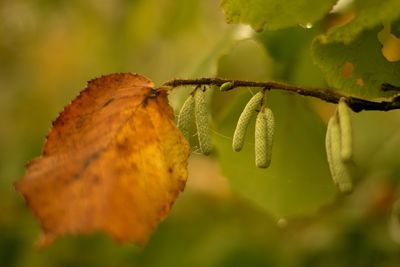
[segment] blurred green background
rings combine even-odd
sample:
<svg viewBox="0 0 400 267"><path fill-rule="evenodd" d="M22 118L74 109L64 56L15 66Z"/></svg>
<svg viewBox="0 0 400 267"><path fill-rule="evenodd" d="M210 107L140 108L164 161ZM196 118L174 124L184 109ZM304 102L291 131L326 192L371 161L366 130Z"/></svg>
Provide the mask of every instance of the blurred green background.
<svg viewBox="0 0 400 267"><path fill-rule="evenodd" d="M400 266L400 220L391 212L393 202L399 197L400 159L399 155L400 137L398 123L400 112L367 112L353 115L356 141L355 192L349 196L339 196L330 180L324 149L325 124L335 106L274 91L267 99L277 116L277 139L273 154L273 166L267 171L256 170L253 164L251 132L243 153L232 153L229 143L237 116L252 93L248 88L222 95L218 92L212 95L213 136L217 152L210 158L197 155L195 140L189 168L190 175L186 190L178 199L170 215L158 228L144 248L131 245L118 246L102 234L63 238L47 249L37 250L32 246L40 231L39 225L12 186L23 175L25 163L39 154L52 120L86 85L86 81L105 74L120 72L135 72L145 75L159 85L175 76L188 78L219 75L224 77L261 80L274 79L308 86L325 86L323 76L313 63L309 49L310 40L319 30L316 24L311 30L300 27L256 34L247 27L226 25L217 0L0 0L0 266L108 266L305 266ZM170 96L171 103L177 110L189 91L182 87Z"/></svg>

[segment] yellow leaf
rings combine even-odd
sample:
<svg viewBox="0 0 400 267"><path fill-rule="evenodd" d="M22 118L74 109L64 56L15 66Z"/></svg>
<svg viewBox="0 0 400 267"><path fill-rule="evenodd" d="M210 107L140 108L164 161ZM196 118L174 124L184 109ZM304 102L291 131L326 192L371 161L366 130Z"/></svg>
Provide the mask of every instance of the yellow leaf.
<svg viewBox="0 0 400 267"><path fill-rule="evenodd" d="M173 112L168 103L165 91L156 91L152 82L139 75L133 74L113 74L90 81L88 86L72 103L68 105L55 121L44 146L42 155L28 164L25 176L16 183L17 190L23 194L27 204L40 221L44 234L38 245L48 245L58 236L66 234L76 234L103 231L119 242L132 242L144 243L157 225L167 214L180 191L184 189L187 177L187 159L189 155L189 145L175 125Z"/></svg>

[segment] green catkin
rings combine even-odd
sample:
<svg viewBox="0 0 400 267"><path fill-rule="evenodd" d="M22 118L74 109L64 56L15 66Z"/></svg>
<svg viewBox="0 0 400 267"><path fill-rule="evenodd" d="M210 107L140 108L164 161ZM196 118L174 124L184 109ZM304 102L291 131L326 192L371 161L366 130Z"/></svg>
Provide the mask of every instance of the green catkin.
<svg viewBox="0 0 400 267"><path fill-rule="evenodd" d="M353 144L352 139L352 128L350 116L350 109L346 103L344 98L341 98L338 104L338 112L339 120L341 135L341 157L343 161L350 161L352 157L352 148Z"/></svg>
<svg viewBox="0 0 400 267"><path fill-rule="evenodd" d="M264 93L260 91L251 98L245 107L240 116L237 123L233 137L232 146L234 151L239 151L243 148L245 137L246 131L251 118L253 115L255 111L260 105L264 95Z"/></svg>
<svg viewBox="0 0 400 267"><path fill-rule="evenodd" d="M275 123L273 114L271 109L265 108L258 113L256 120L255 129L255 158L256 166L260 168L268 168L271 163L272 149Z"/></svg>
<svg viewBox="0 0 400 267"><path fill-rule="evenodd" d="M234 84L233 82L227 82L223 83L220 87L220 91L227 91L233 88Z"/></svg>
<svg viewBox="0 0 400 267"><path fill-rule="evenodd" d="M341 193L350 193L353 188L351 177L349 172L348 165L342 160L341 155L341 136L340 127L337 114L336 112L335 115L331 117L328 124L326 136L326 147L327 157L331 173L332 178L334 182L338 187Z"/></svg>
<svg viewBox="0 0 400 267"><path fill-rule="evenodd" d="M212 150L212 146L209 126L207 105L206 100L206 92L201 89L197 89L195 92L195 120L196 122L198 139L201 152L206 155L210 154Z"/></svg>
<svg viewBox="0 0 400 267"><path fill-rule="evenodd" d="M194 102L194 98L192 95L188 95L190 96L185 100L184 104L183 104L178 116L177 126L180 130L187 140L189 140L190 136L190 128L192 119L194 115L194 107L195 109Z"/></svg>

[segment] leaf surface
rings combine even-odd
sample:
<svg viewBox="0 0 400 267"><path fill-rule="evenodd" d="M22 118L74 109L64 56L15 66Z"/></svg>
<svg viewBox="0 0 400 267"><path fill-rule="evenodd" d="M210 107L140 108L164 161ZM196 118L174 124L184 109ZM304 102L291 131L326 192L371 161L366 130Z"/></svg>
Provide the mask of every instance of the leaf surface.
<svg viewBox="0 0 400 267"><path fill-rule="evenodd" d="M375 28L377 26L385 22L390 22L400 17L400 1L396 0L355 0L351 12L350 20L346 23L337 27L331 29L329 36L329 40L339 42L348 43L355 39L362 31Z"/></svg>
<svg viewBox="0 0 400 267"><path fill-rule="evenodd" d="M260 31L264 28L275 30L278 29L301 24L305 25L316 21L322 18L332 7L335 4L336 0L288 0L284 1L276 0L222 0L221 5L225 13L225 18L228 23L243 23L250 24L256 31Z"/></svg>
<svg viewBox="0 0 400 267"><path fill-rule="evenodd" d="M393 96L394 92L382 92L381 89L382 84L389 84L395 86L400 86L400 61L389 60L387 48L383 47L387 38L390 33L390 26L396 19L400 18L400 1L396 0L355 0L350 10L344 15L348 17L344 23L340 23L330 28L326 34L322 34L314 40L312 47L314 55L315 61L324 73L327 81L330 86L349 95L372 99L376 98ZM393 32L397 28L394 25ZM383 25L387 26L383 30Z"/></svg>
<svg viewBox="0 0 400 267"><path fill-rule="evenodd" d="M306 101L295 96L272 91L268 93L269 108L274 112L275 120L275 134L273 145L271 166L267 169L260 169L255 166L254 119L247 129L246 139L244 147L240 152L233 151L231 137L238 118L249 98L249 93L245 92L238 94L235 103L227 114L216 122L216 131L220 134L213 136L222 173L228 177L234 191L257 206L268 212L276 218L301 216L311 214L334 200L335 190L331 180L324 149L325 126L308 105Z"/></svg>
<svg viewBox="0 0 400 267"><path fill-rule="evenodd" d="M324 73L327 81L330 86L348 94L371 99L381 97L388 97L393 95L393 92L382 92L381 89L382 84L387 83L396 86L400 86L400 62L389 62L383 55L381 50L382 46L378 38L378 34L383 27L377 27L373 29L364 31L357 36L354 40L349 43L345 43L333 41L329 41L329 37L323 36L318 37L313 43L313 53L316 62Z"/></svg>
<svg viewBox="0 0 400 267"><path fill-rule="evenodd" d="M38 245L49 245L57 236L68 234L88 233L96 231L104 231L120 243L130 241L144 243L161 219L165 217L179 192L183 190L187 177L187 161L189 150L187 142L176 127L173 120L173 112L168 103L165 91L154 91L153 83L140 75L132 74L113 74L90 81L88 86L72 103L68 105L55 121L44 146L42 155L28 164L26 174L16 185L17 190L22 193L28 205L40 221L44 233Z"/></svg>

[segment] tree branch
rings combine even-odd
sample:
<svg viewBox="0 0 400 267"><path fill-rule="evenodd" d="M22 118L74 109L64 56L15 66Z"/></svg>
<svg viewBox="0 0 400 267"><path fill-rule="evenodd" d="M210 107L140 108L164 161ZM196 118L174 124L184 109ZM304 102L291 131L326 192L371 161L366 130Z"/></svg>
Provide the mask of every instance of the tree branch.
<svg viewBox="0 0 400 267"><path fill-rule="evenodd" d="M238 87L258 87L267 90L281 90L290 92L305 96L315 97L329 103L338 103L341 98L344 98L349 107L355 112L359 112L363 110L368 110L387 111L396 109L400 109L400 101L396 101L396 97L393 101L383 101L379 102L371 101L360 98L343 95L330 89L322 88L313 88L299 87L278 82L262 82L216 78L201 78L197 79L175 79L164 83L164 86L170 86L174 87L185 86L192 86L211 85L220 86L227 82L233 82L233 86L227 90L232 90Z"/></svg>

